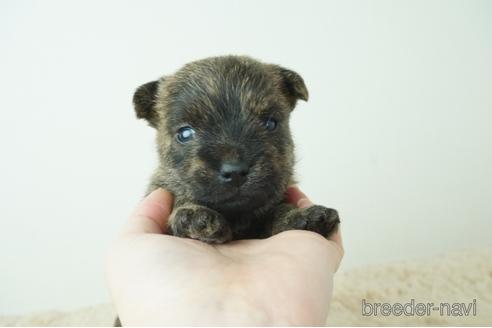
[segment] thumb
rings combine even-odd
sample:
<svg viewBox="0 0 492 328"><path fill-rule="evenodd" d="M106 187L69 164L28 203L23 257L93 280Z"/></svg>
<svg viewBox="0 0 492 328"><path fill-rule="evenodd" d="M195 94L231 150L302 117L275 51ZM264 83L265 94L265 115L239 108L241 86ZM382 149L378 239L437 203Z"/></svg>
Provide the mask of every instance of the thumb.
<svg viewBox="0 0 492 328"><path fill-rule="evenodd" d="M288 202L299 208L305 208L314 205L310 199L296 186L290 186L287 190L286 197Z"/></svg>
<svg viewBox="0 0 492 328"><path fill-rule="evenodd" d="M123 233L136 233L138 234L145 233L162 234L167 232L167 222L173 206L173 196L166 190L160 188L155 190L143 199L137 206L123 229Z"/></svg>

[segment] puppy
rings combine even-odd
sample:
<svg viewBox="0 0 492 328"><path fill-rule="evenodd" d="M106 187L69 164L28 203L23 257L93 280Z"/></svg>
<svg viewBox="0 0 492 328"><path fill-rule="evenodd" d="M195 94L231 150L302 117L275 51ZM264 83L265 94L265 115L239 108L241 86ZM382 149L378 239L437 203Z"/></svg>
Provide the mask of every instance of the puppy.
<svg viewBox="0 0 492 328"><path fill-rule="evenodd" d="M289 117L298 100L308 101L308 91L301 76L295 72L276 65L263 63L248 57L236 56L225 56L208 58L189 63L172 75L144 84L136 90L133 100L137 117L146 120L157 132L157 146L160 164L152 176L148 192L160 187L171 191L175 198L174 209L169 219L169 234L199 240L209 243L223 243L233 240L249 238L264 238L288 230L297 229L313 231L327 237L334 231L340 221L336 210L316 205L300 210L283 199L288 186L293 183L294 147L289 126Z"/></svg>

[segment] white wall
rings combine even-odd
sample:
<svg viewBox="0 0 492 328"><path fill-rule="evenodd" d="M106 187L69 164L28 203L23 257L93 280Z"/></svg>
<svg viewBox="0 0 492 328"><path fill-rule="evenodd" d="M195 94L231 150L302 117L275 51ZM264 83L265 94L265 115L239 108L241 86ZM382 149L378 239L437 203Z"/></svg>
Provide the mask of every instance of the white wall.
<svg viewBox="0 0 492 328"><path fill-rule="evenodd" d="M297 109L292 122L299 153L298 172L304 189L316 202L338 208L343 218L343 230L347 251L344 267L431 255L442 251L490 245L492 186L492 1L93 1L12 1L0 1L0 88L1 92L0 147L0 314L49 309L70 309L108 300L103 277L103 252L142 193L156 161L152 129L134 118L130 97L138 85L172 72L190 60L218 54L245 54L290 67L304 76L312 99Z"/></svg>

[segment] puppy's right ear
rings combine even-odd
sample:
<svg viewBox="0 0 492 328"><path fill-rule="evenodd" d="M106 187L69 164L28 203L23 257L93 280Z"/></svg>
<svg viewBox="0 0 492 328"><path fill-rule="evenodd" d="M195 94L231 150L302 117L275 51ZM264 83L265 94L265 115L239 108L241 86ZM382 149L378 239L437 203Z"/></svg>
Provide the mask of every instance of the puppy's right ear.
<svg viewBox="0 0 492 328"><path fill-rule="evenodd" d="M133 98L133 102L136 114L139 119L145 119L148 121L149 125L155 128L157 127L158 114L155 108L156 97L158 88L159 81L153 81L145 84L139 87L134 94Z"/></svg>

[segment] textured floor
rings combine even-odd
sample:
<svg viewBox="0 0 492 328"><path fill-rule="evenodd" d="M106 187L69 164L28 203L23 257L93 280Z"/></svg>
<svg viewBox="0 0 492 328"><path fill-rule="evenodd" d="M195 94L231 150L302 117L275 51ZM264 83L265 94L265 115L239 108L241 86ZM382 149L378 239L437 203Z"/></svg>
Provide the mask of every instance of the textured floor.
<svg viewBox="0 0 492 328"><path fill-rule="evenodd" d="M361 268L337 273L334 296L327 325L433 325L492 325L492 250L447 253L435 258ZM0 326L102 326L112 325L114 314L110 305L104 304L68 313L54 311L23 316L14 316L0 317ZM403 307L413 299L415 303L433 303L438 306L442 303L465 303L465 307L476 299L476 315L473 315L473 307L469 316L463 315L465 309L457 310L457 304L448 317L446 306L441 317L439 310L430 310L430 315L394 315L384 316L380 314L366 316L362 314L362 299L367 303L388 303L392 306L396 303L401 303ZM410 308L407 304L406 312L410 314ZM366 306L366 314L370 311Z"/></svg>

